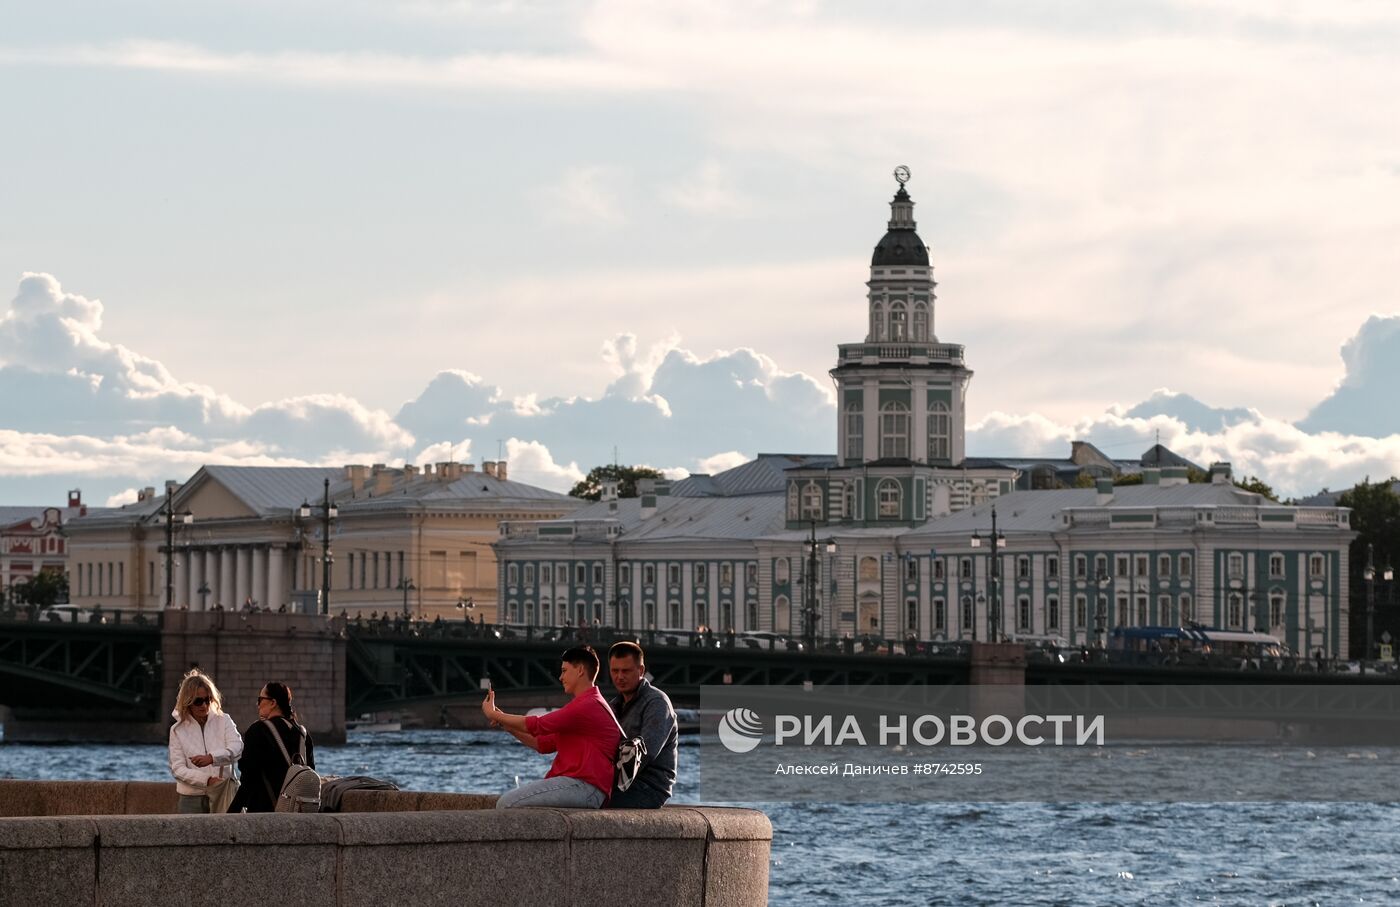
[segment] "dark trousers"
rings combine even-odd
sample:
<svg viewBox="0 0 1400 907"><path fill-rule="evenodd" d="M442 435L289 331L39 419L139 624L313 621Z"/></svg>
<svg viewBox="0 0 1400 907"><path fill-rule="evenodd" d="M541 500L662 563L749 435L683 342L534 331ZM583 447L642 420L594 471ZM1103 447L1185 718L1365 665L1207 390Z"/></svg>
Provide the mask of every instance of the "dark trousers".
<svg viewBox="0 0 1400 907"><path fill-rule="evenodd" d="M662 807L669 799L669 795L655 790L643 784L633 784L626 792L614 792L610 800L607 808L616 809L654 809Z"/></svg>

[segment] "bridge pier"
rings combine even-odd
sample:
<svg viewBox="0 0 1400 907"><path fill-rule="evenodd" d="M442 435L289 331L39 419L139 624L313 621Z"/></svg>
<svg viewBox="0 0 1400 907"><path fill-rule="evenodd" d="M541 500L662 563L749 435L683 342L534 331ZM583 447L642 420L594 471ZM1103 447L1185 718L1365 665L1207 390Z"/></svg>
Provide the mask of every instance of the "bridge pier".
<svg viewBox="0 0 1400 907"><path fill-rule="evenodd" d="M972 714L977 716L998 715L1009 717L1020 717L1025 711L1026 654L1024 645L1017 643L979 643L972 643L971 649L968 681L970 685L969 697Z"/></svg>
<svg viewBox="0 0 1400 907"><path fill-rule="evenodd" d="M183 673L196 666L210 674L222 692L225 710L243 730L257 718L256 698L263 683L280 680L291 688L298 717L318 742L341 743L345 742L345 635L342 621L314 615L227 611L170 611L165 613L160 647L163 661L162 718L169 719Z"/></svg>

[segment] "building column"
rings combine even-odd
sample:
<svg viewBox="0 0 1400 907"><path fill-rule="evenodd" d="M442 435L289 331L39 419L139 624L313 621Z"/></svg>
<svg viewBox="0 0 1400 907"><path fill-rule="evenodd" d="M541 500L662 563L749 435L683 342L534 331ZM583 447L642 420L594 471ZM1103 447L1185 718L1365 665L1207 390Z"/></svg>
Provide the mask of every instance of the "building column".
<svg viewBox="0 0 1400 907"><path fill-rule="evenodd" d="M248 561L249 551L245 546L239 546L235 548L234 563L234 602L233 607L241 610L250 596L248 581L249 567Z"/></svg>
<svg viewBox="0 0 1400 907"><path fill-rule="evenodd" d="M267 604L275 610L285 603L289 605L283 577L283 571L286 552L284 548L278 547L271 547L268 552L267 591Z"/></svg>
<svg viewBox="0 0 1400 907"><path fill-rule="evenodd" d="M173 567L173 574L171 588L171 600L167 606L173 609L178 609L183 602L186 588L186 578L188 574L186 562L189 555L189 550L177 550L171 560Z"/></svg>
<svg viewBox="0 0 1400 907"><path fill-rule="evenodd" d="M213 549L207 549L204 553L204 573L203 580L210 591L207 596L200 596L202 608L207 609L211 607L211 599L216 604L219 600L220 592L219 587L218 552Z"/></svg>
<svg viewBox="0 0 1400 907"><path fill-rule="evenodd" d="M234 603L235 587L234 583L235 569L235 557L233 548L225 546L220 552L219 583L216 602L225 608L232 609L237 608Z"/></svg>
<svg viewBox="0 0 1400 907"><path fill-rule="evenodd" d="M204 554L201 549L191 549L186 552L187 564L186 603L191 610L198 610L200 600L197 591L203 578Z"/></svg>
<svg viewBox="0 0 1400 907"><path fill-rule="evenodd" d="M263 606L270 606L271 602L267 596L266 563L268 552L264 546L257 546L250 549L251 567L251 595L257 604Z"/></svg>

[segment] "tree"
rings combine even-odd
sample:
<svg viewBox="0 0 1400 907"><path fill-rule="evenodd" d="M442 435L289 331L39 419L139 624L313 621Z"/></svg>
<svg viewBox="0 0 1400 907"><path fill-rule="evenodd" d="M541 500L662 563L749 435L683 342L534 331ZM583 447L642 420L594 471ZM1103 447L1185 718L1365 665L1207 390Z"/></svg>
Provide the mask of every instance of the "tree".
<svg viewBox="0 0 1400 907"><path fill-rule="evenodd" d="M1262 480L1251 475L1244 480L1235 480L1233 483L1236 487L1249 492L1261 495L1267 499L1277 503L1278 499L1273 489L1266 483Z"/></svg>
<svg viewBox="0 0 1400 907"><path fill-rule="evenodd" d="M617 482L619 498L634 498L638 496L637 488L639 480L648 478L655 479L665 478L659 470L643 466L604 465L593 468L582 481L574 486L569 495L587 500L598 501L601 497L603 483L611 481Z"/></svg>
<svg viewBox="0 0 1400 907"><path fill-rule="evenodd" d="M11 587L15 602L34 605L41 609L50 607L68 599L69 586L67 576L60 571L45 569L36 575Z"/></svg>
<svg viewBox="0 0 1400 907"><path fill-rule="evenodd" d="M1359 534L1350 547L1350 560L1353 572L1357 576L1366 564L1368 545L1374 545L1375 566L1400 565L1400 499L1393 490L1396 478L1373 484L1367 479L1340 496L1338 506L1352 508L1350 527Z"/></svg>

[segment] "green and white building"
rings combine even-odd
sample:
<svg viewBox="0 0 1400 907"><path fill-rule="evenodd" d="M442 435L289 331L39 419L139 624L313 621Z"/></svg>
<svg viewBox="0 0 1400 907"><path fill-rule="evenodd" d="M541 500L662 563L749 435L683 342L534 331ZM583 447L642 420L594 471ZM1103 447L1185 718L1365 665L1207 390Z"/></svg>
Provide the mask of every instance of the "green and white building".
<svg viewBox="0 0 1400 907"><path fill-rule="evenodd" d="M1070 460L970 458L965 455L966 394L972 376L961 345L940 342L935 333L935 283L927 249L916 232L912 201L901 181L886 232L874 249L866 292L867 334L862 342L839 345L833 376L838 402L835 456L768 454L721 474L656 483L636 499L617 500L612 493L562 520L503 522L496 547L502 619L543 626L594 622L633 628L801 633L810 611L819 635L935 639L987 639L991 632L1054 635L1085 645L1120 626L1199 624L1272 632L1297 651L1347 657L1349 511L1343 508L1282 506L1231 484L1228 464L1212 464L1209 483L1187 483L1187 462L1156 445L1137 462L1110 461L1078 442ZM989 540L994 514L999 534L997 577L993 578ZM1062 488L1076 470L1098 480L1095 488ZM1139 472L1142 485L1113 486L1111 474Z"/></svg>

